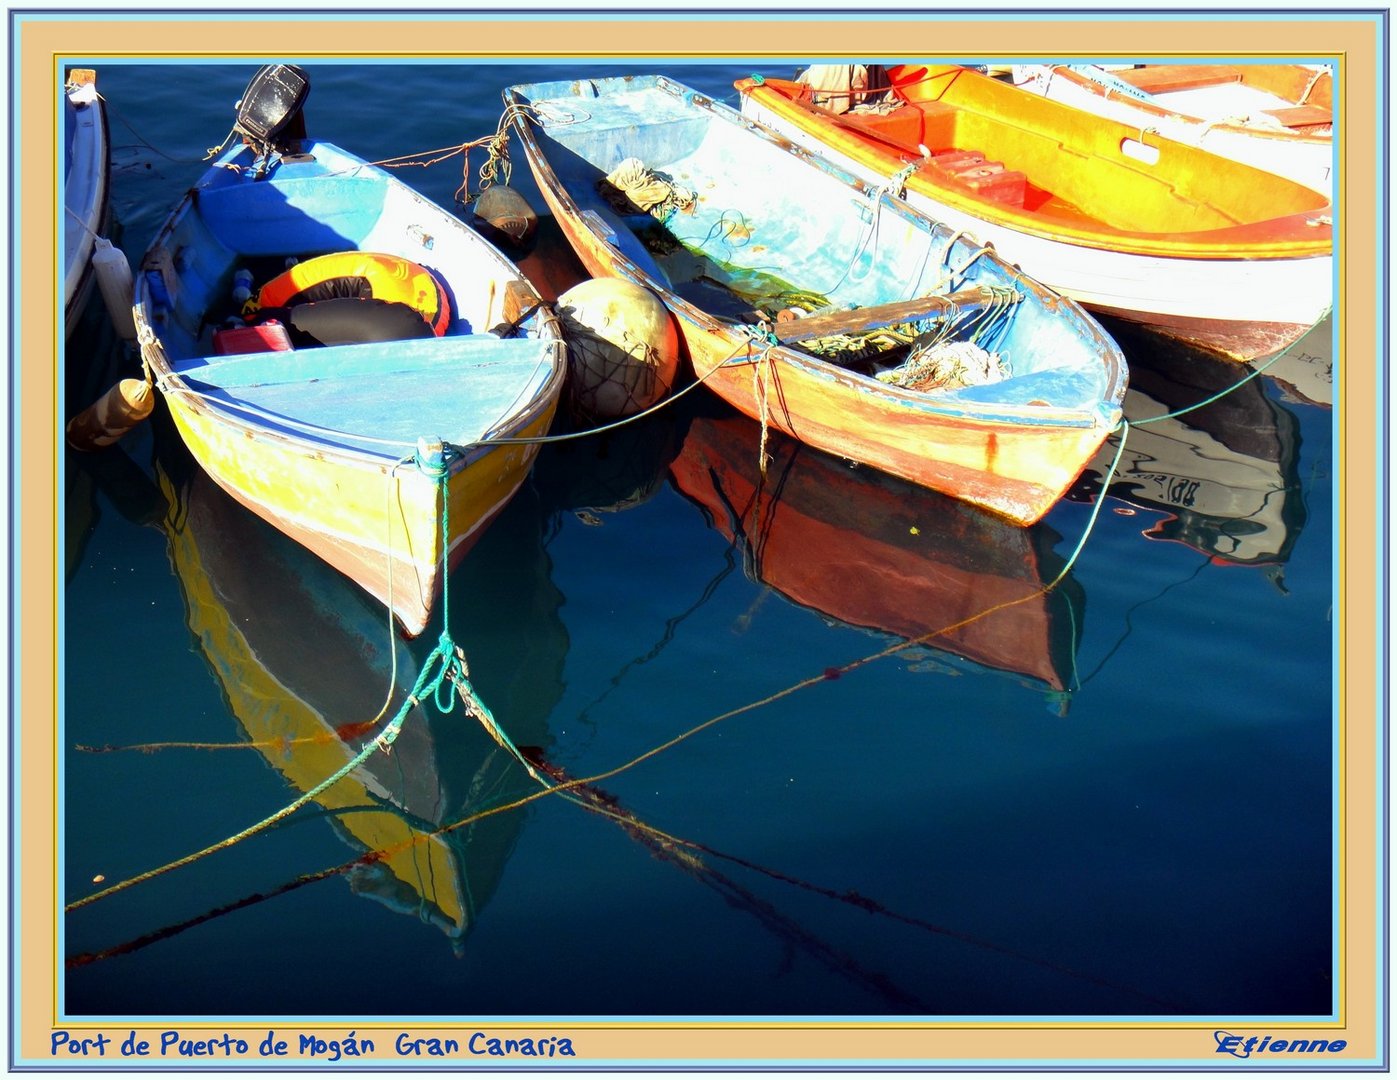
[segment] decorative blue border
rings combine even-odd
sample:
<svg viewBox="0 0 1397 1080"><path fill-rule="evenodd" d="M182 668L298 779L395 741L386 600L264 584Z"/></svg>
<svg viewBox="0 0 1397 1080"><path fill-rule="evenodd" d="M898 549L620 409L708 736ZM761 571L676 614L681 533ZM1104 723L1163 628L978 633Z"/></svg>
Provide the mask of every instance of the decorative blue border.
<svg viewBox="0 0 1397 1080"><path fill-rule="evenodd" d="M1388 104L1391 92L1389 8L1302 9L1260 9L1246 8L1196 9L1144 8L1125 10L1114 8L1086 8L1039 9L1030 6L983 11L970 7L943 9L884 7L849 12L826 8L817 3L799 7L761 7L734 11L691 8L667 9L619 7L575 8L563 3L552 7L534 4L528 12L501 6L466 11L446 8L413 8L392 12L350 7L281 10L176 8L114 10L102 7L56 10L37 8L9 8L9 55L16 56L20 26L23 22L80 21L96 16L134 21L182 19L192 21L245 19L266 22L350 16L359 19L391 21L459 19L465 21L506 20L515 21L550 21L559 14L602 21L672 21L696 19L719 22L741 22L818 13L823 20L876 21L924 17L931 21L953 21L961 17L979 22L1010 21L1022 16L1053 17L1060 21L1114 19L1121 21L1226 17L1262 21L1331 21L1339 17L1378 23L1382 73L1378 112L1379 151L1378 158L1380 201L1376 208L1381 250L1375 272L1379 297L1387 296L1391 250L1389 229L1390 211L1391 148ZM1377 731L1376 764L1381 809L1376 831L1380 918L1377 930L1380 961L1377 994L1378 1015L1386 1018L1390 994L1390 892L1390 859L1387 823L1391 808L1390 772L1388 768L1391 674L1387 658L1390 599L1388 591L1392 502L1388 484L1391 443L1391 416L1388 408L1391 316L1387 303L1378 303L1377 326L1381 355L1375 358L1378 394L1375 406L1380 455L1377 463L1379 550L1376 585L1379 590L1379 621L1374 630L1377 655L1376 691L1381 710ZM9 471L12 493L9 510L7 581L11 606L7 625L10 636L6 673L9 679L11 816L8 907L11 951L10 1008L9 1026L12 1048L15 1044L18 1009L24 995L18 981L19 959L23 941L15 913L17 826L21 786L19 712L19 680L22 640L16 618L20 607L19 549L16 522L17 495L20 488L19 448L21 444L22 418L18 406L20 345L18 312L24 310L18 254L22 229L21 200L16 184L9 189L9 220L11 235L9 270L10 368L7 384L11 432L7 447L11 456ZM677 1065L659 1064L637 1065L631 1062L589 1060L576 1064L549 1058L546 1068L582 1072L636 1073L641 1072L673 1072L796 1071L812 1073L843 1072L1002 1072L1008 1070L1030 1072L1096 1072L1120 1070L1139 1072L1185 1071L1215 1071L1218 1067L1214 1058L1204 1057L1156 1061L1144 1066L1131 1059L1026 1066L1014 1059L952 1059L865 1062L848 1061L835 1065L811 1064L801 1060L775 1061L742 1061L723 1057ZM246 1058L224 1065L192 1065L185 1059L142 1059L140 1066L59 1064L49 1059L17 1059L11 1050L11 1068L37 1070L144 1072L170 1068L181 1072L274 1071L325 1070L327 1065L312 1059L283 1059L267 1065ZM989 1027L1006 1026L1025 1021L1047 1025L1056 1020L1076 1026L1126 1027L1141 1023L1160 1023L1158 1017L1076 1017L969 1017L936 1017L936 1025L959 1028L982 1025ZM1255 1067L1285 1071L1318 1072L1387 1069L1390 1060L1390 1027L1383 1025L1377 1035L1380 1056L1372 1060L1345 1059L1340 1063L1326 1063L1323 1069L1312 1058L1292 1065L1288 1061L1253 1059L1247 1063ZM489 1071L539 1070L542 1066L518 1061L511 1064L476 1064L480 1060L461 1056L439 1065L428 1062L396 1065L391 1071L460 1071L465 1068ZM20 87L13 62L10 80L10 120L9 176L16 179ZM704 1017L688 1018L688 1022L732 1022L742 1024L820 1024L830 1021L825 1017ZM542 1025L619 1021L609 1016L580 1016L548 1019L533 1017L492 1017L481 1029L521 1021ZM273 1027L353 1027L341 1017L297 1017L292 1025L269 1024ZM1264 1017L1228 1017L1226 1024L1247 1029L1263 1028L1276 1019ZM1338 724L1334 725L1334 813L1340 813ZM1335 971L1339 968L1338 916L1339 884L1337 870L1338 850L1336 829L1334 902L1335 908ZM385 1071L388 1065L380 1059L360 1067L341 1060L332 1067L337 1071ZM417 1025L441 1025L441 1018L395 1018L404 1030ZM1169 1023L1191 1027L1223 1022L1205 1017L1181 1017ZM653 1018L625 1017L626 1021L684 1025L686 1017ZM838 1017L839 1024L889 1023L885 1017ZM103 1023L126 1023L124 1018L83 1017L78 1021L85 1026ZM681 65L722 63L722 57L666 61ZM1335 500L1331 527L1336 537L1341 526L1341 500ZM371 58L359 62L390 64L412 63L411 58ZM59 671L64 660L60 610L57 642ZM1333 590L1339 596L1339 563L1343 553L1336 551ZM1336 618L1332 646L1337 661L1340 621ZM1342 437L1337 407L1332 425L1336 440ZM207 1026L210 1017L188 1018L188 1024ZM168 1028L178 1028L181 1020L162 1018ZM1305 1018L1285 1017L1286 1026L1305 1022ZM372 1032L376 1041L382 1041L388 1029ZM54 532L61 537L61 507ZM523 62L518 60L492 60L486 62L504 64ZM1332 347L1340 337L1340 328L1336 322ZM588 61L605 60L606 56L588 54ZM618 51L617 58L632 59L632 53ZM61 716L62 690L59 686L57 700ZM249 1026L246 1021L227 1019L239 1026ZM1334 1020L1333 1014L1315 1021ZM1339 285L1335 269L1335 295ZM1342 368L1337 377L1342 382L1344 375Z"/></svg>

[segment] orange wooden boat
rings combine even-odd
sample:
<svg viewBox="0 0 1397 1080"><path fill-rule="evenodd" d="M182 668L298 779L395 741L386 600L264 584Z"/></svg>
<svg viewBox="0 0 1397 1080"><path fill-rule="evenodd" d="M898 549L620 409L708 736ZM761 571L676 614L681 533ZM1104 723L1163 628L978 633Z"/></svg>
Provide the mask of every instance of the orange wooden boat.
<svg viewBox="0 0 1397 1080"><path fill-rule="evenodd" d="M836 113L813 102L811 89L795 81L755 78L738 81L745 115L872 181L905 189L907 200L929 215L992 245L1003 258L1097 313L1130 320L1189 344L1243 360L1269 355L1294 343L1332 306L1332 224L1329 198L1301 184L1122 123L1051 101L959 66L918 64L889 67L892 99L882 111Z"/></svg>
<svg viewBox="0 0 1397 1080"><path fill-rule="evenodd" d="M673 316L693 372L742 412L811 445L989 509L1023 525L1036 521L1059 499L1117 422L1126 382L1125 362L1114 342L1081 309L999 259L993 252L912 210L908 205L746 122L735 111L662 76L640 76L515 86L505 93L535 179L556 219L591 275L636 281L662 299ZM924 346L997 355L1000 371L976 385L928 385L903 377ZM690 198L665 219L635 207L620 207L612 178L631 162Z"/></svg>

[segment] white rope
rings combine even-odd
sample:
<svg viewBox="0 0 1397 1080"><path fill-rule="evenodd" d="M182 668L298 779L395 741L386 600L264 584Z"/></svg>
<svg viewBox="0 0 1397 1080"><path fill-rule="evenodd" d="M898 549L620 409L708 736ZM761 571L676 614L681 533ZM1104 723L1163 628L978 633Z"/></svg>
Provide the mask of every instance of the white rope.
<svg viewBox="0 0 1397 1080"><path fill-rule="evenodd" d="M1327 69L1322 68L1315 71L1304 89L1297 99L1297 104L1305 104L1310 94L1321 79L1328 73Z"/></svg>
<svg viewBox="0 0 1397 1080"><path fill-rule="evenodd" d="M65 210L72 219L77 222L95 241L103 238L96 232L76 213L72 209L65 206Z"/></svg>

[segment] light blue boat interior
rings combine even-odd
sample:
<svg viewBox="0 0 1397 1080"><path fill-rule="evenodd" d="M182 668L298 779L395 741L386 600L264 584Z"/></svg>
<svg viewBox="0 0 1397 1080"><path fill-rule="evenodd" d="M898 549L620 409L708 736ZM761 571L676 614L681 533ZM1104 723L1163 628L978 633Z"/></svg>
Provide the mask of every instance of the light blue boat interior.
<svg viewBox="0 0 1397 1080"><path fill-rule="evenodd" d="M312 442L399 459L423 436L464 445L528 419L546 405L558 378L551 344L530 334L536 317L504 337L489 333L481 283L514 277L513 267L482 239L392 177L327 143L312 143L309 155L280 159L263 179L252 179L248 151L233 151L197 185L161 239L164 267L152 266L149 257L138 279L138 302L144 303L172 368L195 390L242 419ZM236 312L232 277L238 269L252 269L259 284L284 269L288 256L301 259L354 249L408 257L431 270L447 294L453 317L443 337L218 356L212 336L223 316Z"/></svg>
<svg viewBox="0 0 1397 1080"><path fill-rule="evenodd" d="M498 432L501 422L516 416L521 405L536 399L552 374L551 344L532 337L503 338L482 334L371 344L360 344L204 358L183 362L175 368L193 390L270 430L316 440L337 448L378 452L398 459L415 446L418 437L435 437L463 447Z"/></svg>
<svg viewBox="0 0 1397 1080"><path fill-rule="evenodd" d="M796 297L825 302L809 311L864 307L987 285L1012 287L1021 300L997 318L965 322L959 333L1006 360L1013 375L1002 382L935 393L937 402L1025 404L1043 399L1061 408L1118 407L1125 390L1124 362L1116 346L1092 319L1039 286L1014 275L998 260L977 255L981 245L847 175L838 167L782 144L735 111L660 75L526 84L508 91L513 100L529 107L532 129L560 186L577 204L585 222L659 285L702 311L738 322L751 322L754 306L772 312ZM599 183L628 158L698 196L692 211L677 210L661 223L650 214L619 213L600 192Z"/></svg>

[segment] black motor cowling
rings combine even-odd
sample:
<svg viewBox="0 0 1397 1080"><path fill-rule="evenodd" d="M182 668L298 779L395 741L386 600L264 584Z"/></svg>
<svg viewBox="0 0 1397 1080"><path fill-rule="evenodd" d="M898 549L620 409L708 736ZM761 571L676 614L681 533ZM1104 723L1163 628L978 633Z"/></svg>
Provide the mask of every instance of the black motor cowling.
<svg viewBox="0 0 1397 1080"><path fill-rule="evenodd" d="M233 128L263 157L275 152L283 154L296 151L295 144L307 136L302 109L310 90L309 77L303 69L295 65L264 65L253 77L238 104L238 114Z"/></svg>

